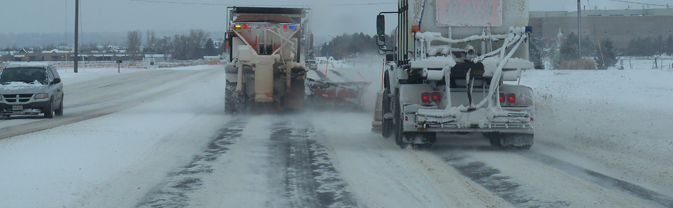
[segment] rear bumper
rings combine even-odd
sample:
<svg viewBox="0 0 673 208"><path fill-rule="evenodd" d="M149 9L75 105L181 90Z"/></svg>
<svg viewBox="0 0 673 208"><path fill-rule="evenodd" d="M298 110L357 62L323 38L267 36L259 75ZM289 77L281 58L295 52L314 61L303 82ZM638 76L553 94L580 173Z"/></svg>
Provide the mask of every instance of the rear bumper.
<svg viewBox="0 0 673 208"><path fill-rule="evenodd" d="M41 113L48 107L49 103L49 101L39 101L37 102L21 103L11 104L0 102L0 114L5 115L37 115ZM16 111L12 110L12 106L16 106L14 105L19 105L23 106L23 110L19 111Z"/></svg>
<svg viewBox="0 0 673 208"><path fill-rule="evenodd" d="M481 109L471 112L462 112L455 110L451 111L428 108L416 105L405 106L405 111L404 132L453 133L470 133L474 132L483 133L502 133L525 134L534 134L533 112L532 107L517 107L497 109Z"/></svg>

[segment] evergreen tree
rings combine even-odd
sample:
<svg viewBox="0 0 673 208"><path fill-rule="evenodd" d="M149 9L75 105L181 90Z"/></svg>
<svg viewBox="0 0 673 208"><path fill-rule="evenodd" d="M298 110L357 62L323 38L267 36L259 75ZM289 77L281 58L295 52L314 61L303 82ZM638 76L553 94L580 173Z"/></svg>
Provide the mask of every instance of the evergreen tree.
<svg viewBox="0 0 673 208"><path fill-rule="evenodd" d="M599 69L606 69L615 65L618 61L616 57L616 54L614 50L613 42L611 39L607 39L601 42L599 47L600 49L594 58L596 62L598 70Z"/></svg>
<svg viewBox="0 0 673 208"><path fill-rule="evenodd" d="M559 68L562 61L561 50L561 46L563 42L563 35L560 31L558 32L556 40L555 40L549 53L550 59L551 57L552 65L553 69L557 69Z"/></svg>
<svg viewBox="0 0 673 208"><path fill-rule="evenodd" d="M217 55L217 51L214 45L214 43L212 39L210 37L206 42L204 47L204 51L205 55L209 56L213 56Z"/></svg>
<svg viewBox="0 0 673 208"><path fill-rule="evenodd" d="M573 32L573 33L569 34L563 41L560 48L561 60L576 60L580 58L578 52L578 36Z"/></svg>
<svg viewBox="0 0 673 208"><path fill-rule="evenodd" d="M666 41L665 46L665 53L668 55L673 55L673 35L669 35L669 36Z"/></svg>
<svg viewBox="0 0 673 208"><path fill-rule="evenodd" d="M542 56L540 48L544 47L542 46L543 42L540 39L536 38L532 38L530 44L531 44L530 49L530 57L531 61L533 61L535 70L536 69L544 69L544 65L542 60Z"/></svg>
<svg viewBox="0 0 673 208"><path fill-rule="evenodd" d="M654 50L654 54L656 55L660 55L665 53L665 43L662 36L660 34L653 42L652 49Z"/></svg>

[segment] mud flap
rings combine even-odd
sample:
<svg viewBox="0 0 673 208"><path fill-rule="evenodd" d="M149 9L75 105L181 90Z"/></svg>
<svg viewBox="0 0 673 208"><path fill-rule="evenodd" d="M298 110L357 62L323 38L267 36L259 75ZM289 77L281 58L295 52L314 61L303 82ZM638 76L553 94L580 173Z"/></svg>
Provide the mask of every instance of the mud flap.
<svg viewBox="0 0 673 208"><path fill-rule="evenodd" d="M305 96L305 80L303 76L299 76L292 79L291 82L291 89L285 94L283 102L283 107L287 110L301 110L304 108Z"/></svg>
<svg viewBox="0 0 673 208"><path fill-rule="evenodd" d="M225 113L228 114L238 114L243 113L246 107L245 102L246 104L246 97L244 93L237 93L236 91L237 83L235 82L231 82L228 80L226 80L225 95Z"/></svg>
<svg viewBox="0 0 673 208"><path fill-rule="evenodd" d="M503 147L531 147L534 143L534 134L517 134L495 133L490 133L485 135L490 141L492 146Z"/></svg>
<svg viewBox="0 0 673 208"><path fill-rule="evenodd" d="M502 146L513 146L517 147L528 146L532 146L534 141L534 135L532 134L501 134L501 140L500 142Z"/></svg>

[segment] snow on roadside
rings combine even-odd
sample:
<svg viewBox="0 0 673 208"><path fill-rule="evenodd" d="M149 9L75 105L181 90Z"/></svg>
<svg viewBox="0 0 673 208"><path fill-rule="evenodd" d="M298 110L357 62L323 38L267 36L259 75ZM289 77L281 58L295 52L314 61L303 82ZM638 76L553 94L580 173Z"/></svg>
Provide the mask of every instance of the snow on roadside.
<svg viewBox="0 0 673 208"><path fill-rule="evenodd" d="M78 68L78 73L74 73L74 68L60 68L57 70L63 81L65 85L89 81L93 80L102 76L113 76L119 74L124 74L150 70L204 70L216 68L223 68L222 66L214 65L195 65L197 66L192 66L169 68L163 68L159 69L157 68L151 69L129 68L123 68L119 69L115 67L103 68Z"/></svg>
<svg viewBox="0 0 673 208"><path fill-rule="evenodd" d="M673 193L673 142L671 123L673 115L673 85L670 84L673 79L673 72L668 70L565 70L547 71L531 70L523 73L521 84L530 86L535 90L536 108L536 145L532 150L559 158L583 167L596 170L652 189L668 195ZM586 161L578 159L578 156L590 160ZM559 147L570 151L558 151Z"/></svg>
<svg viewBox="0 0 673 208"><path fill-rule="evenodd" d="M131 207L172 169L192 159L191 156L202 147L216 129L227 119L219 113L223 104L223 95L204 92L204 89L212 89L222 84L218 80L224 79L223 73L208 80L194 84L190 89L163 99L109 115L52 129L0 140L0 171L6 179L0 187L2 206L13 207L36 207L87 206L105 204L114 207Z"/></svg>

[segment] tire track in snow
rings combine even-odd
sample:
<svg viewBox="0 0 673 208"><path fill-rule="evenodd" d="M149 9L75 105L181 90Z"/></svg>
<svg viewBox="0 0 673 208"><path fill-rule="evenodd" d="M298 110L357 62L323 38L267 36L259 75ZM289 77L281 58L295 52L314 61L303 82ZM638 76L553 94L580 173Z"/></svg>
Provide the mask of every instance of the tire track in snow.
<svg viewBox="0 0 673 208"><path fill-rule="evenodd" d="M636 196L645 200L651 201L664 206L665 207L673 207L673 198L645 188L641 186L624 181L598 172L573 165L546 155L532 152L522 152L520 155L539 161L545 164L556 168L568 174L586 181L594 183L606 188L619 191L631 195Z"/></svg>
<svg viewBox="0 0 673 208"><path fill-rule="evenodd" d="M226 124L224 128L220 129L213 138L207 145L202 154L194 156L191 162L183 167L179 171L169 173L165 181L159 184L143 197L140 203L137 204L136 207L184 207L188 205L189 199L187 194L199 188L203 185L202 176L213 172L213 163L221 156L229 150L229 146L233 144L241 137L243 129L246 127L247 121L239 118Z"/></svg>
<svg viewBox="0 0 673 208"><path fill-rule="evenodd" d="M442 158L443 160L456 169L463 175L471 179L485 188L502 198L516 207L569 207L571 204L565 201L548 201L531 196L521 189L522 185L514 181L508 176L501 174L500 170L489 166L483 162L477 161L470 161L466 155L452 152Z"/></svg>
<svg viewBox="0 0 673 208"><path fill-rule="evenodd" d="M332 163L325 147L310 138L315 135L315 130L310 125L292 129L287 122L274 124L271 136L271 144L269 144L270 154L270 160L273 167L272 172L268 173L271 189L283 187L284 195L288 199L289 207L358 207L351 193L347 191L347 184L340 177L339 173L334 167ZM272 201L268 201L265 207L273 207L284 206Z"/></svg>

